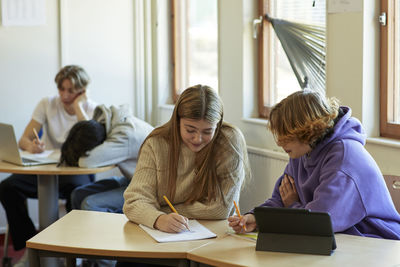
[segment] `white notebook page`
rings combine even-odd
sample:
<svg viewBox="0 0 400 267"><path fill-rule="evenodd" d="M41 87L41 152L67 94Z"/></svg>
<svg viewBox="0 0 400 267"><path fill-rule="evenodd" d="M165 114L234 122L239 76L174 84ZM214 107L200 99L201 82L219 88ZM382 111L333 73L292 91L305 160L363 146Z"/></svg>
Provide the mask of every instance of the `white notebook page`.
<svg viewBox="0 0 400 267"><path fill-rule="evenodd" d="M150 228L146 226L140 224L139 226L158 242L162 243L163 242L171 242L182 241L195 240L213 238L217 236L216 234L212 232L208 229L195 220L189 220L189 227L190 231L188 230L178 233L168 233Z"/></svg>

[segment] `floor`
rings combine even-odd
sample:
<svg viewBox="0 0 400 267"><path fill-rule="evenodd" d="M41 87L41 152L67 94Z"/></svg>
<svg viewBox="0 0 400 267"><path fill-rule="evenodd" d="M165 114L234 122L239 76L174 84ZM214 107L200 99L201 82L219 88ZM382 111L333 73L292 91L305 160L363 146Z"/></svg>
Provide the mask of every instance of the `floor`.
<svg viewBox="0 0 400 267"><path fill-rule="evenodd" d="M9 243L7 252L7 256L11 258L12 258L12 262L13 264L18 261L19 258L23 255L25 250L14 251L11 241L11 239L9 239ZM3 261L4 253L4 240L5 236L4 234L0 234L0 256L1 262Z"/></svg>

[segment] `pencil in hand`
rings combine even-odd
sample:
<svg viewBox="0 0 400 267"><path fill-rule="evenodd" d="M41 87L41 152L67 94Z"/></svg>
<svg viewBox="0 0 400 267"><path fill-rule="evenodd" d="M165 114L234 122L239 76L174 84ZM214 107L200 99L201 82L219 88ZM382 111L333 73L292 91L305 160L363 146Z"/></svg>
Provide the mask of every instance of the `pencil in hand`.
<svg viewBox="0 0 400 267"><path fill-rule="evenodd" d="M179 214L171 203L165 195L163 197L166 202L169 206L173 212L179 215ZM185 225L188 231L191 231L189 228L188 224L186 223Z"/></svg>
<svg viewBox="0 0 400 267"><path fill-rule="evenodd" d="M40 139L37 132L35 128L33 128L33 132L38 143L40 143Z"/></svg>
<svg viewBox="0 0 400 267"><path fill-rule="evenodd" d="M242 219L242 217L240 213L240 211L237 204L236 203L235 199L233 202L234 202L234 207L235 205L236 212L239 218ZM243 228L246 232L246 227L247 226L243 225Z"/></svg>

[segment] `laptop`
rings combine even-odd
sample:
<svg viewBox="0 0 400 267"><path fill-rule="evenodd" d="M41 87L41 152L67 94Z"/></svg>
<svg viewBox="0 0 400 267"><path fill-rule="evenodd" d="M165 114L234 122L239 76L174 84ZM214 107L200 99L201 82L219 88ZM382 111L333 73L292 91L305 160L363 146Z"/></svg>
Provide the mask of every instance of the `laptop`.
<svg viewBox="0 0 400 267"><path fill-rule="evenodd" d="M259 231L256 247L256 250L282 252L299 253L323 255L330 255L336 248L336 244L332 228L331 219L329 213L323 212L314 212L307 209L273 208L274 207L256 207L254 213Z"/></svg>
<svg viewBox="0 0 400 267"><path fill-rule="evenodd" d="M0 123L0 160L16 164L22 166L30 166L46 164L53 164L58 163L57 159L49 157L40 157L35 154L30 154L29 158L25 156L23 157L21 156L16 139L14 131L13 126L8 124Z"/></svg>

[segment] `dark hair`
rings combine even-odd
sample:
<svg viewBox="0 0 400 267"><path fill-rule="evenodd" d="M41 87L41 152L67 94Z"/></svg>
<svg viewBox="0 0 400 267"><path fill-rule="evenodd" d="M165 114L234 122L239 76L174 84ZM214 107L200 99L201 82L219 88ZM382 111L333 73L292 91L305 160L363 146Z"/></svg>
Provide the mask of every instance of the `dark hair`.
<svg viewBox="0 0 400 267"><path fill-rule="evenodd" d="M106 131L104 125L94 120L89 120L85 121L80 121L71 128L67 137L61 148L61 154L60 161L58 165L78 166L78 162L80 157L86 155L86 152L103 143L106 138Z"/></svg>

